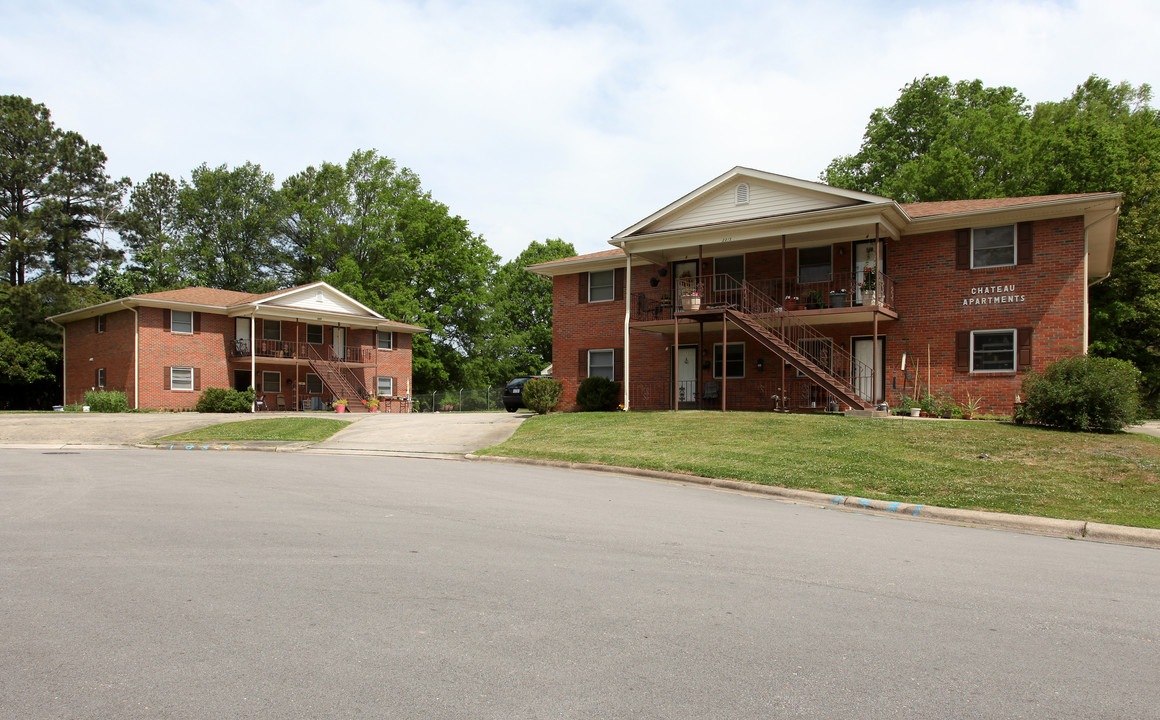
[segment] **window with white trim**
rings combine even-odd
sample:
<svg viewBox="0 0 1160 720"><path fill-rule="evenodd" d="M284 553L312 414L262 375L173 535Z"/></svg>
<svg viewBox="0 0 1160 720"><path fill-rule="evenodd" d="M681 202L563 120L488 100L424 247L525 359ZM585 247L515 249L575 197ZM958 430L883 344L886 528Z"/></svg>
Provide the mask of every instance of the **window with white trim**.
<svg viewBox="0 0 1160 720"><path fill-rule="evenodd" d="M323 326L315 324L306 324L306 341L310 344L320 345L324 343L323 336Z"/></svg>
<svg viewBox="0 0 1160 720"><path fill-rule="evenodd" d="M971 265L973 269L1016 265L1016 233L1014 224L981 228L972 228L971 233Z"/></svg>
<svg viewBox="0 0 1160 720"><path fill-rule="evenodd" d="M281 376L280 372L274 371L262 371L262 393L276 393L281 391Z"/></svg>
<svg viewBox="0 0 1160 720"><path fill-rule="evenodd" d="M604 349L600 350L588 350L588 377L598 376L613 380L615 379L615 351L611 349Z"/></svg>
<svg viewBox="0 0 1160 720"><path fill-rule="evenodd" d="M798 283L807 283L830 282L832 278L832 246L826 245L817 247L799 248L798 253Z"/></svg>
<svg viewBox="0 0 1160 720"><path fill-rule="evenodd" d="M377 333L377 348L380 350L393 350L393 332L379 330Z"/></svg>
<svg viewBox="0 0 1160 720"><path fill-rule="evenodd" d="M588 273L589 288L588 289L588 302L594 302L612 301L615 297L615 270L606 270Z"/></svg>
<svg viewBox="0 0 1160 720"><path fill-rule="evenodd" d="M1016 329L1001 330L971 331L971 372L1014 372L1016 368Z"/></svg>
<svg viewBox="0 0 1160 720"><path fill-rule="evenodd" d="M187 311L171 310L171 332L176 333L189 334L193 334L193 311Z"/></svg>
<svg viewBox="0 0 1160 720"><path fill-rule="evenodd" d="M727 378L744 378L745 342L730 342L726 348L725 367ZM719 342L713 345L713 363L712 372L715 379L721 379L722 346Z"/></svg>
<svg viewBox="0 0 1160 720"><path fill-rule="evenodd" d="M376 380L376 394L379 396L394 396L393 385L393 377L387 376L378 376Z"/></svg>
<svg viewBox="0 0 1160 720"><path fill-rule="evenodd" d="M97 333L104 333L106 330L106 315L99 315L97 318Z"/></svg>
<svg viewBox="0 0 1160 720"><path fill-rule="evenodd" d="M307 373L305 381L306 385L306 392L309 394L321 394L323 391L323 384L320 376L312 373Z"/></svg>
<svg viewBox="0 0 1160 720"><path fill-rule="evenodd" d="M281 341L282 337L281 328L281 321L277 320L263 320L263 340L272 341Z"/></svg>
<svg viewBox="0 0 1160 720"><path fill-rule="evenodd" d="M194 371L192 367L170 367L170 388L175 391L192 391L194 388Z"/></svg>

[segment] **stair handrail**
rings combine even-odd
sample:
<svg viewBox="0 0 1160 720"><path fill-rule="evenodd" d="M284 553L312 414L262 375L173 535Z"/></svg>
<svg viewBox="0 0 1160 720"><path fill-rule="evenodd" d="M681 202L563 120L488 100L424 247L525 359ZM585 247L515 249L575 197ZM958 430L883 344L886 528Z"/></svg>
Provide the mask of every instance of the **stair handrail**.
<svg viewBox="0 0 1160 720"><path fill-rule="evenodd" d="M344 386L337 388L345 395L356 397L362 402L372 397L363 385L361 380L347 367L338 361L323 357L314 346L308 344L308 359L312 365L316 363L327 370L333 379L338 379L336 384ZM344 377L344 371L350 378ZM325 382L326 378L322 378Z"/></svg>
<svg viewBox="0 0 1160 720"><path fill-rule="evenodd" d="M809 324L789 314L782 305L748 282L742 282L741 287L741 301L739 309L763 327L777 335L793 349L814 360L795 340L816 340L828 345L831 353L830 369L821 368L827 373L849 388L852 393L873 404L875 399L866 395L852 379L860 377L873 377L873 368L855 358L852 353L835 345L832 339L819 332ZM836 366L850 368L850 381L844 380L832 370ZM793 333L786 333L786 327L793 329ZM872 381L871 397L874 392Z"/></svg>

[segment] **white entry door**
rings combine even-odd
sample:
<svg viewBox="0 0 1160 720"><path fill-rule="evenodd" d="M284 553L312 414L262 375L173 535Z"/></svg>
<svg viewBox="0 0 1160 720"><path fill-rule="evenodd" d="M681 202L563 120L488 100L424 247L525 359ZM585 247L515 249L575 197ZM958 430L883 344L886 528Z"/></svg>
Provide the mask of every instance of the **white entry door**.
<svg viewBox="0 0 1160 720"><path fill-rule="evenodd" d="M339 360L345 360L345 346L346 328L335 327L333 330L333 349L334 357Z"/></svg>
<svg viewBox="0 0 1160 720"><path fill-rule="evenodd" d="M679 402L695 402L697 398L697 347L680 347L678 353L678 369L677 378L678 382L677 395Z"/></svg>
<svg viewBox="0 0 1160 720"><path fill-rule="evenodd" d="M855 387L859 395L865 398L871 398L871 377L874 365L873 358L873 337L868 337L852 338L854 360L857 366L851 374L855 382ZM873 402L878 403L884 401L885 357L885 336L880 335L878 341L879 357L877 367L877 382L874 383Z"/></svg>
<svg viewBox="0 0 1160 720"><path fill-rule="evenodd" d="M235 321L235 351L240 355L249 355L251 352L251 322L250 318L238 317Z"/></svg>

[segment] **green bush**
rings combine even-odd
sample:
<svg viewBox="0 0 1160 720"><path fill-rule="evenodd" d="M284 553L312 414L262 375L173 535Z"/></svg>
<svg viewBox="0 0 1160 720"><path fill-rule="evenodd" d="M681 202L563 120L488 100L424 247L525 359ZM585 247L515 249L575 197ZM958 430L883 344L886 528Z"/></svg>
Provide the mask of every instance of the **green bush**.
<svg viewBox="0 0 1160 720"><path fill-rule="evenodd" d="M122 391L91 391L85 393L85 405L89 406L90 412L105 413L118 413L127 412L129 408L126 396Z"/></svg>
<svg viewBox="0 0 1160 720"><path fill-rule="evenodd" d="M1073 431L1115 432L1140 421L1139 371L1132 363L1114 358L1101 358L1085 355L1060 360L1051 364L1041 373L1031 373L1023 380L1022 393L1025 403L1022 414L1025 421Z"/></svg>
<svg viewBox="0 0 1160 720"><path fill-rule="evenodd" d="M576 401L582 411L606 411L615 409L620 388L620 384L600 376L591 376L581 382L576 395Z"/></svg>
<svg viewBox="0 0 1160 720"><path fill-rule="evenodd" d="M250 412L255 398L255 391L253 387L249 387L245 392L230 388L207 387L200 396L195 407L197 412L206 413L237 413Z"/></svg>
<svg viewBox="0 0 1160 720"><path fill-rule="evenodd" d="M548 378L534 378L527 381L524 385L522 391L523 400L527 408L539 414L546 414L555 408L562 397L562 383Z"/></svg>

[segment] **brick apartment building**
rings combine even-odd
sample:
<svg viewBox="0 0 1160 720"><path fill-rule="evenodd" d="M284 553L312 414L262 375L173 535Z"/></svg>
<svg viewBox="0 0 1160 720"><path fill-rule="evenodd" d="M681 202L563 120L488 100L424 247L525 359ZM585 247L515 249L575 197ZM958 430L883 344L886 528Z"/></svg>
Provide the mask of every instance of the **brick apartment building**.
<svg viewBox="0 0 1160 720"><path fill-rule="evenodd" d="M895 407L903 396L948 395L961 404L970 396L981 399L981 412L1010 412L1026 370L1039 370L1055 359L1087 351L1088 287L1110 273L1121 195L1105 193L903 204L887 199L738 166L614 236L611 250L534 265L528 270L553 278L554 376L565 384L563 409L572 409L579 381L599 373L622 383L622 403L630 410L705 408L747 410L814 408L870 410L883 401Z"/></svg>
<svg viewBox="0 0 1160 720"><path fill-rule="evenodd" d="M410 409L413 335L425 329L387 319L325 283L319 282L260 295L199 287L131 296L51 317L64 331L64 404L81 404L86 391L98 389L125 391L131 407L145 409L193 409L203 389L210 387L257 388L260 409L322 409L337 399L348 399L351 409L360 409L364 399L377 396L388 410Z"/></svg>

